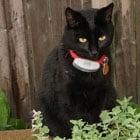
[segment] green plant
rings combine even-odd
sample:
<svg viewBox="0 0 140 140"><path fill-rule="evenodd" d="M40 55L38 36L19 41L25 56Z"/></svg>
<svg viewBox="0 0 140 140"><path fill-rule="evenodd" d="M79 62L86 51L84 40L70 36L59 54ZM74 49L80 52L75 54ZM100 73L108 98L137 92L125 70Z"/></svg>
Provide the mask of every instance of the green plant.
<svg viewBox="0 0 140 140"><path fill-rule="evenodd" d="M21 129L25 128L25 124L23 120L22 119L18 119L12 118L10 117L10 113L11 113L9 104L6 96L2 90L0 90L0 130L4 130L15 129Z"/></svg>
<svg viewBox="0 0 140 140"><path fill-rule="evenodd" d="M37 137L38 140L44 140L48 139L48 136L44 135L50 132L49 131L49 130L47 126L43 126L42 120L43 120L42 116L40 111L36 112L37 111L33 110L33 114L32 125L32 131L35 133L31 136Z"/></svg>
<svg viewBox="0 0 140 140"><path fill-rule="evenodd" d="M117 106L112 109L112 111L106 111L108 110L102 111L102 113L100 115L101 122L99 123L95 123L91 125L81 120L71 120L71 122L73 125L72 134L72 138L68 140L126 140L135 138L135 140L138 140L136 139L140 138L140 106L129 101L133 98L132 97L128 97L127 99L126 97L122 100L117 100L118 104ZM65 140L65 138L55 137L54 140ZM48 140L46 139L38 139L41 140ZM43 126L42 124L41 122L41 126Z"/></svg>

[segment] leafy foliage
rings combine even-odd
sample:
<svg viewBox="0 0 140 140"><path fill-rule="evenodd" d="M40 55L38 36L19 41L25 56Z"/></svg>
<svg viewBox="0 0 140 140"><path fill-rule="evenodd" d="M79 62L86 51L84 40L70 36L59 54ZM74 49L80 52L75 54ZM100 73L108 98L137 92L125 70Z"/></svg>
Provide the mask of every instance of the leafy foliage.
<svg viewBox="0 0 140 140"><path fill-rule="evenodd" d="M0 130L4 130L15 129L21 129L25 128L25 124L23 120L19 119L11 118L10 115L10 108L7 98L4 93L4 92L0 90Z"/></svg>
<svg viewBox="0 0 140 140"><path fill-rule="evenodd" d="M0 115L1 113L0 118L0 129L7 128L8 126L8 120L10 116L10 109L7 99L5 95L1 90L0 93Z"/></svg>
<svg viewBox="0 0 140 140"><path fill-rule="evenodd" d="M112 109L112 111L107 111L109 110L102 111L102 113L100 115L101 122L99 123L95 123L91 125L87 123L82 121L82 119L80 120L71 120L72 125L73 123L72 134L72 138L68 140L126 140L132 138L140 138L140 106L134 103L133 103L129 101L133 98L132 97L128 97L127 99L126 97L122 100L117 100L118 104L117 106ZM54 140L66 140L65 138L55 137ZM42 124L42 118L41 116L40 125L41 123L40 127L44 127ZM42 139L37 139L40 140L47 140L48 138L49 137ZM46 133L48 133L49 132L48 127ZM38 125L40 124L35 124Z"/></svg>
<svg viewBox="0 0 140 140"><path fill-rule="evenodd" d="M33 114L32 125L32 129L34 133L32 136L36 137L38 140L44 140L48 139L49 140L48 137L49 136L44 135L50 132L49 131L49 130L47 126L43 126L42 120L43 120L42 116L40 111L36 112L37 111L33 110Z"/></svg>

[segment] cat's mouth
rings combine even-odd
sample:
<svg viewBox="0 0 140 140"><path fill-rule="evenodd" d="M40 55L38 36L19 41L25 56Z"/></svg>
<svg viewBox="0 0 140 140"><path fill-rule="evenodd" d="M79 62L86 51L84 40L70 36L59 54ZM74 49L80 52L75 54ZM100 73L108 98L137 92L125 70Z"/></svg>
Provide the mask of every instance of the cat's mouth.
<svg viewBox="0 0 140 140"><path fill-rule="evenodd" d="M98 71L102 66L103 70L103 74L105 75L109 72L108 61L108 57L106 55L102 55L98 60L94 61L95 60L91 60L84 58L83 58L79 56L72 50L70 50L70 54L73 59L74 59L72 64L73 64L74 67L79 70L83 72L94 72Z"/></svg>

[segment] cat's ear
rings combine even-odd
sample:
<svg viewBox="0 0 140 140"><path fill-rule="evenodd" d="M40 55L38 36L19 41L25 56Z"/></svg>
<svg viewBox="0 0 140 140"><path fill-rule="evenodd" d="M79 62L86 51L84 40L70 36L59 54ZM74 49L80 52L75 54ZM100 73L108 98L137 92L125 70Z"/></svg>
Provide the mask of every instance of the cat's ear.
<svg viewBox="0 0 140 140"><path fill-rule="evenodd" d="M73 28L79 25L79 19L78 21L80 14L81 13L79 13L76 11L75 11L69 7L67 9L66 7L65 14L67 23L69 27Z"/></svg>
<svg viewBox="0 0 140 140"><path fill-rule="evenodd" d="M112 3L107 6L102 8L97 11L97 15L96 19L99 23L99 21L102 22L109 23L110 22L112 18L112 15L114 4Z"/></svg>

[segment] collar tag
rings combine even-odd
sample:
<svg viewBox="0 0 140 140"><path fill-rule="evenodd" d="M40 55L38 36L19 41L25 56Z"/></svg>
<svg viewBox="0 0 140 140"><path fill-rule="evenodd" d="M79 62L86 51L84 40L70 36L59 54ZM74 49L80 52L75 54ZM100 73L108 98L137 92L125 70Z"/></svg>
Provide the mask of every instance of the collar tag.
<svg viewBox="0 0 140 140"><path fill-rule="evenodd" d="M109 67L108 63L104 63L103 66L103 75L107 75L109 71Z"/></svg>
<svg viewBox="0 0 140 140"><path fill-rule="evenodd" d="M107 75L109 72L109 67L108 63L109 61L108 57L105 56L104 60L103 60L102 64L103 70L102 68L103 74L103 75Z"/></svg>

